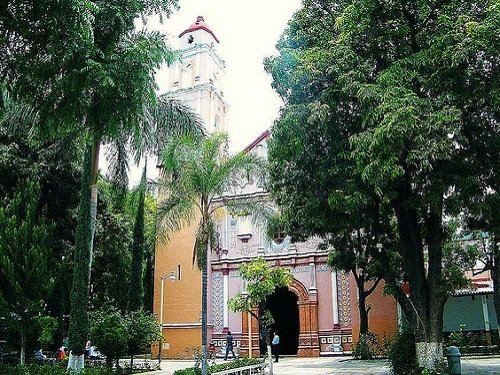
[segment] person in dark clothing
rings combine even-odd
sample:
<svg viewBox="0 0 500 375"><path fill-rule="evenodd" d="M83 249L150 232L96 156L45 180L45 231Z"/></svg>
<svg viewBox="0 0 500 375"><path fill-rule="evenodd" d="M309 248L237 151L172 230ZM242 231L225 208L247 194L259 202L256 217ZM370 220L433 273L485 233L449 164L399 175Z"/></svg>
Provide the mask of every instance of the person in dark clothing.
<svg viewBox="0 0 500 375"><path fill-rule="evenodd" d="M274 336L272 342L272 347L275 357L275 361L273 362L278 362L279 358L279 349L280 339L278 334L276 330L274 333Z"/></svg>
<svg viewBox="0 0 500 375"><path fill-rule="evenodd" d="M226 352L224 360L228 360L227 359L229 352L231 352L234 359L236 357L233 348L233 336L232 336L230 331L228 331L226 338Z"/></svg>

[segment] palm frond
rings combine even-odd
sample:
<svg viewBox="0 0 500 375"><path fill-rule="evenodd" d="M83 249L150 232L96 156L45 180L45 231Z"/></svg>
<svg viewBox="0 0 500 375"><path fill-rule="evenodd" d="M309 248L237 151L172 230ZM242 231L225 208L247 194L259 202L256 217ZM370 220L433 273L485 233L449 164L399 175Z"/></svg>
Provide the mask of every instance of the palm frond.
<svg viewBox="0 0 500 375"><path fill-rule="evenodd" d="M11 95L6 85L2 84L0 87L0 126L8 128L12 133L19 134L31 140L36 137L36 131L37 127L35 126L40 120L40 114L35 109L35 108L25 103L15 100Z"/></svg>
<svg viewBox="0 0 500 375"><path fill-rule="evenodd" d="M158 99L157 106L151 110L157 137L155 145L157 150L162 149L168 139L184 135L189 135L199 138L206 135L206 131L202 119L192 108L177 100L172 99L165 95L161 95Z"/></svg>
<svg viewBox="0 0 500 375"><path fill-rule="evenodd" d="M158 206L158 231L160 239L164 242L168 242L172 233L181 229L191 224L195 216L195 212L196 202L194 201L195 197L177 194L160 199Z"/></svg>
<svg viewBox="0 0 500 375"><path fill-rule="evenodd" d="M253 224L265 228L270 219L276 215L276 207L270 203L266 197L242 197L244 198L226 199L223 201L225 206L231 215L236 216L246 216L250 215Z"/></svg>
<svg viewBox="0 0 500 375"><path fill-rule="evenodd" d="M127 149L127 141L124 135L113 139L108 145L106 154L106 158L109 163L108 172L108 176L113 185L115 185L118 191L124 193L128 186L128 176L129 168L128 164L129 160Z"/></svg>

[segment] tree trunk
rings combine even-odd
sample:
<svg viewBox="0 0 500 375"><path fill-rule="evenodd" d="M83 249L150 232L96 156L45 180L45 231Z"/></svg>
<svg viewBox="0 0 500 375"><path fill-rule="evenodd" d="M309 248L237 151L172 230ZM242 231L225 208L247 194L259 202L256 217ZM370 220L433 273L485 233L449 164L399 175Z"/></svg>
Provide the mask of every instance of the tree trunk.
<svg viewBox="0 0 500 375"><path fill-rule="evenodd" d="M442 209L441 201L437 198L435 203L431 203L428 216L425 224L427 229L428 261L428 271L425 265L422 232L422 226L419 221L417 210L408 204L411 197L411 186L408 182L405 186L400 187L398 198L393 203L397 219L404 273L410 284L411 292L407 298L408 302L401 305L410 319L416 339L417 361L419 365L426 368L435 369L436 365L442 358L442 340L443 312L446 299L446 291L442 290L441 284L442 278L442 219L441 215Z"/></svg>
<svg viewBox="0 0 500 375"><path fill-rule="evenodd" d="M132 354L130 360L130 365L131 373L133 373L133 363L134 357Z"/></svg>
<svg viewBox="0 0 500 375"><path fill-rule="evenodd" d="M358 285L358 306L360 321L360 333L359 331L360 336L366 336L369 331L368 320L368 316L369 312L366 306L366 294L364 288L364 282L360 278L361 285Z"/></svg>
<svg viewBox="0 0 500 375"><path fill-rule="evenodd" d="M205 244L206 246L207 256L206 254L202 272L202 375L207 375L208 371L207 354L207 293L207 289L208 259L208 240Z"/></svg>
<svg viewBox="0 0 500 375"><path fill-rule="evenodd" d="M272 354L271 339L270 330L268 329L266 329L266 340L267 352L267 356L269 367L269 374L267 375L273 375L273 365Z"/></svg>
<svg viewBox="0 0 500 375"><path fill-rule="evenodd" d="M95 229L97 206L97 189L96 185L98 172L99 142L97 138L90 147L86 151L83 165L78 218L78 224L76 236L76 247L74 259L74 265L71 295L71 304L69 328L69 339L70 357L68 363L68 368L76 372L80 372L84 365L80 358L76 359L72 358L74 355L80 357L85 352L85 344L88 338L88 328L89 324L88 319L87 308L89 297L90 278L91 270L93 246L93 240Z"/></svg>
<svg viewBox="0 0 500 375"><path fill-rule="evenodd" d="M25 331L23 327L21 327L20 335L21 341L20 360L20 364L23 365L25 364L25 360L26 340L26 336Z"/></svg>

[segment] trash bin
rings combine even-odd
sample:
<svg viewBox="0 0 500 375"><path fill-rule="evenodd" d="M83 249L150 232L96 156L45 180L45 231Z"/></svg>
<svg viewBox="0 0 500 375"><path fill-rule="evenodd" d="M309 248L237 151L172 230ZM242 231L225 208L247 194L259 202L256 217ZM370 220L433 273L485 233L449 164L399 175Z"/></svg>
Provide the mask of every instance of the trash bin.
<svg viewBox="0 0 500 375"><path fill-rule="evenodd" d="M461 356L460 352L458 348L454 346L451 346L447 348L447 359L449 370L450 368L451 375L461 375Z"/></svg>

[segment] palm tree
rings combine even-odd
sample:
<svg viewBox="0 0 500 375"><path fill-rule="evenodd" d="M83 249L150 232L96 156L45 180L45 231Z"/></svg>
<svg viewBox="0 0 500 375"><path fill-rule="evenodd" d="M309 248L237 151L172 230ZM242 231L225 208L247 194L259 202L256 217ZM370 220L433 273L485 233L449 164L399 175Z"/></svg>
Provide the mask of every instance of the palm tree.
<svg viewBox="0 0 500 375"><path fill-rule="evenodd" d="M83 365L83 353L88 334L87 308L97 201L97 189L98 163L101 144L120 138L122 146L132 139L137 146L147 144L143 124L149 123L155 112L163 107L157 101L154 73L164 63L171 63L175 57L160 33L136 30L135 21L140 15L144 19L155 12L168 17L178 5L178 1L158 1L136 0L124 2L98 0L91 3L70 2L61 18L57 7L44 7L50 10L45 12L43 4L36 4L35 11L16 3L7 13L13 11L22 17L8 17L7 28L14 36L23 34L23 38L10 38L14 43L5 43L11 64L0 64L0 84L5 85L19 104L33 109L31 114L39 119L38 130L44 137L59 137L77 133L86 149L83 166L73 278L71 294L71 308L69 334L69 344L71 351L68 367L78 371ZM165 122L179 114L174 111L170 111ZM116 159L123 163L126 153L122 147L121 156ZM26 32L25 20L28 25L35 25ZM78 356L80 362L76 364L74 355ZM18 19L24 20L19 25Z"/></svg>
<svg viewBox="0 0 500 375"><path fill-rule="evenodd" d="M159 234L167 241L171 233L189 225L198 219L193 256L193 264L196 259L197 266L202 273L202 375L207 375L207 254L217 245L217 237L215 219L215 212L220 206L213 200L224 195L243 178L257 174L262 171L262 163L255 155L248 153L240 153L233 155L227 154L227 135L223 133L216 133L198 141L189 136L183 136L169 142L166 146L162 160L162 182L160 186L160 200L158 210L158 216Z"/></svg>
<svg viewBox="0 0 500 375"><path fill-rule="evenodd" d="M200 119L190 108L183 104L162 96L155 102L144 106L144 112L136 115L138 119L137 123L120 124L117 133L108 134L100 138L95 135L85 155L82 180L78 226L76 236L76 252L71 297L71 309L69 335L70 348L75 347L80 348L76 352L81 353L80 343L84 343L88 334L88 326L87 309L92 259L92 251L97 205L97 191L98 163L101 143L106 142L115 145L115 149L111 148L107 155L111 163L112 179L126 189L128 182L128 150L133 153L137 161L144 155L154 153L169 135L186 133L195 138L203 134L203 127ZM68 361L68 367L78 371L81 365Z"/></svg>

